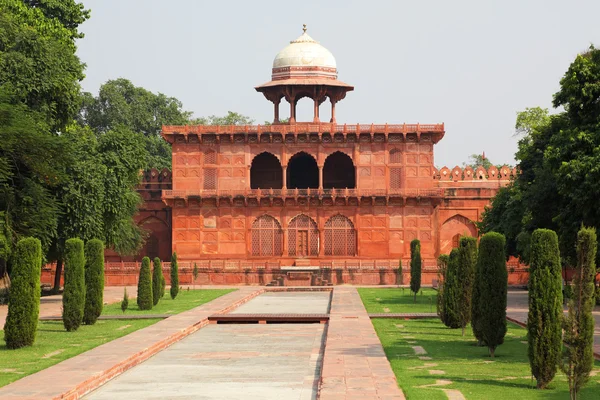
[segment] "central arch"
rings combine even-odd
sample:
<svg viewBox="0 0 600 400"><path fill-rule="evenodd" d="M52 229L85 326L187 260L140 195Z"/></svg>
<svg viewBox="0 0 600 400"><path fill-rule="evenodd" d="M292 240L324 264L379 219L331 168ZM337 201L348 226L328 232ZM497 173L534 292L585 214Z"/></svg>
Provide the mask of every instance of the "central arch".
<svg viewBox="0 0 600 400"><path fill-rule="evenodd" d="M318 256L319 252L319 232L316 222L311 218L304 214L300 214L293 218L288 225L288 255L292 257L305 257Z"/></svg>
<svg viewBox="0 0 600 400"><path fill-rule="evenodd" d="M287 187L290 189L317 189L319 186L319 169L316 160L312 156L305 152L300 152L293 155L288 164L287 171Z"/></svg>
<svg viewBox="0 0 600 400"><path fill-rule="evenodd" d="M252 161L250 173L250 181L251 189L281 189L283 186L283 176L282 167L277 157L272 154L267 152L264 152L257 155Z"/></svg>
<svg viewBox="0 0 600 400"><path fill-rule="evenodd" d="M323 170L323 186L325 189L340 188L355 188L356 186L355 167L351 158L347 154L337 151L326 158Z"/></svg>

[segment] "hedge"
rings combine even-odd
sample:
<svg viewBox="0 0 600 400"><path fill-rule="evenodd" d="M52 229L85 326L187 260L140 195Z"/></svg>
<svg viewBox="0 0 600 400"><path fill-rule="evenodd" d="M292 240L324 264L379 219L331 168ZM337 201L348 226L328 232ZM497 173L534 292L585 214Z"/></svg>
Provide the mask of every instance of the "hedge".
<svg viewBox="0 0 600 400"><path fill-rule="evenodd" d="M102 241L98 239L92 239L87 242L85 248L85 255L86 259L85 270L85 304L84 309L83 322L88 325L93 325L101 314L103 307L104 275L104 245Z"/></svg>
<svg viewBox="0 0 600 400"><path fill-rule="evenodd" d="M148 310L152 309L153 305L152 284L152 277L150 267L150 258L146 256L142 260L138 281L137 304L140 310Z"/></svg>
<svg viewBox="0 0 600 400"><path fill-rule="evenodd" d="M67 331L76 331L82 323L86 296L85 289L85 269L84 244L82 240L77 238L72 238L65 241L65 260L64 281L63 304L63 322L64 326Z"/></svg>

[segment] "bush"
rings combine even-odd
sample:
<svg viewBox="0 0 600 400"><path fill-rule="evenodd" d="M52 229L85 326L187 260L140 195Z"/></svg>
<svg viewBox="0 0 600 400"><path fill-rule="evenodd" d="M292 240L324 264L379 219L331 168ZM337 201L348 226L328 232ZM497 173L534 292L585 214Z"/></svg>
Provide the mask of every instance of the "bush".
<svg viewBox="0 0 600 400"><path fill-rule="evenodd" d="M127 309L129 304L129 300L127 290L125 286L124 290L124 294L123 299L121 303L121 309L124 314Z"/></svg>
<svg viewBox="0 0 600 400"><path fill-rule="evenodd" d="M152 289L153 299L153 305L157 305L160 299L162 298L161 293L161 289L162 283L164 279L162 271L162 265L161 260L156 256L153 261Z"/></svg>
<svg viewBox="0 0 600 400"><path fill-rule="evenodd" d="M142 260L141 266L139 274L138 285L137 300L137 304L140 310L148 310L152 309L153 305L152 284L152 277L150 267L150 258L145 256Z"/></svg>
<svg viewBox="0 0 600 400"><path fill-rule="evenodd" d="M170 295L172 299L175 299L179 291L179 277L178 268L177 257L176 253L173 253L171 261L171 267L170 274L171 282L170 291Z"/></svg>
<svg viewBox="0 0 600 400"><path fill-rule="evenodd" d="M573 297L573 286L570 284L565 284L563 288L563 297L566 299L572 299Z"/></svg>
<svg viewBox="0 0 600 400"><path fill-rule="evenodd" d="M572 400L576 398L578 392L587 382L594 363L594 319L592 312L594 305L594 301L597 241L595 228L583 228L578 232L576 249L578 263L575 271L573 296L569 304L569 313L564 322L564 340L566 345L561 368L567 377Z"/></svg>
<svg viewBox="0 0 600 400"><path fill-rule="evenodd" d="M86 263L85 264L85 302L83 320L84 324L93 325L101 314L103 307L104 275L104 245L102 241L98 239L92 239L86 243L85 250Z"/></svg>
<svg viewBox="0 0 600 400"><path fill-rule="evenodd" d="M454 329L461 327L460 322L459 310L460 290L461 292L460 283L458 280L459 258L459 251L456 247L450 253L445 276L443 301L444 319L444 324L448 327Z"/></svg>
<svg viewBox="0 0 600 400"><path fill-rule="evenodd" d="M72 238L65 241L65 260L64 281L63 304L63 325L68 332L76 331L82 323L86 296L85 289L85 273L84 269L85 265L84 248L84 244L82 240L77 238Z"/></svg>
<svg viewBox="0 0 600 400"><path fill-rule="evenodd" d="M561 326L563 301L561 287L562 278L557 234L553 230L538 229L532 233L531 244L529 290L529 308L527 328L528 332L528 355L532 372L537 381L537 387L541 389L545 388L555 376L560 359L562 346L562 335Z"/></svg>
<svg viewBox="0 0 600 400"><path fill-rule="evenodd" d="M161 300L163 298L165 294L166 284L166 280L163 273L162 275L161 273L161 279L160 292L160 296Z"/></svg>
<svg viewBox="0 0 600 400"><path fill-rule="evenodd" d="M417 293L420 289L421 283L421 265L420 242L418 239L413 239L410 244L411 256L411 265L410 263L411 271L410 269L411 277L410 284L411 290L414 294L414 301L416 304L416 297Z"/></svg>
<svg viewBox="0 0 600 400"><path fill-rule="evenodd" d="M9 295L8 312L4 328L4 338L8 349L15 349L32 345L35 341L39 313L40 295L40 280L42 257L40 240L33 238L24 238L18 242L13 254L12 275L12 282Z"/></svg>
<svg viewBox="0 0 600 400"><path fill-rule="evenodd" d="M459 323L462 330L462 335L464 336L466 326L471 320L471 304L474 280L475 276L475 268L477 260L477 239L473 237L468 237L464 236L460 238L459 246L457 277L457 281L459 285L459 291L457 294L457 310Z"/></svg>
<svg viewBox="0 0 600 400"><path fill-rule="evenodd" d="M441 321L445 324L444 299L444 293L447 267L449 259L448 255L443 254L438 257L437 261L438 271L437 275L438 283L437 303L436 306L438 315Z"/></svg>

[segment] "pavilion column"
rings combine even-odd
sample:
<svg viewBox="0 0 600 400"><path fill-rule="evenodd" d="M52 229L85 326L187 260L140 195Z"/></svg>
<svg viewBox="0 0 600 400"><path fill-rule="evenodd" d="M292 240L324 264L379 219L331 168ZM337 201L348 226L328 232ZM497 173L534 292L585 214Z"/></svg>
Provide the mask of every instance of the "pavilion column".
<svg viewBox="0 0 600 400"><path fill-rule="evenodd" d="M296 100L294 99L293 98L291 102L290 100L290 115L289 122L293 124L294 123L296 122Z"/></svg>
<svg viewBox="0 0 600 400"><path fill-rule="evenodd" d="M314 123L318 123L320 122L319 117L319 103L317 98L315 96L314 103L314 116L313 121Z"/></svg>
<svg viewBox="0 0 600 400"><path fill-rule="evenodd" d="M279 119L279 110L280 100L276 100L278 101L274 102L274 124L278 124L280 122Z"/></svg>
<svg viewBox="0 0 600 400"><path fill-rule="evenodd" d="M331 118L330 122L332 123L336 123L335 110L335 106L337 101L335 101L331 99Z"/></svg>
<svg viewBox="0 0 600 400"><path fill-rule="evenodd" d="M287 189L287 165L285 165L282 167L283 173L283 184L282 189L285 190Z"/></svg>
<svg viewBox="0 0 600 400"><path fill-rule="evenodd" d="M323 188L323 166L319 166L319 189L322 190Z"/></svg>

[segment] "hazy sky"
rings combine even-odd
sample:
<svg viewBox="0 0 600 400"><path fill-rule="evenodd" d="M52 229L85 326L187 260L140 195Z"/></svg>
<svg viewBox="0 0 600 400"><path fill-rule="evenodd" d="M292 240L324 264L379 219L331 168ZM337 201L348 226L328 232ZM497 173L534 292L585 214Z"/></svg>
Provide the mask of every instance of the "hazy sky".
<svg viewBox="0 0 600 400"><path fill-rule="evenodd" d="M594 43L600 46L600 0L584 0L358 1L312 1L82 0L92 11L91 19L81 26L86 38L79 41L79 56L88 65L83 89L96 94L101 84L108 80L123 77L144 88L178 98L195 116L222 115L231 110L250 116L260 123L273 118L272 104L252 88L270 80L271 64L276 54L301 33L302 23L308 24L308 33L336 56L340 80L354 85L355 89L337 107L337 123L446 123L446 137L435 147L435 165L462 165L470 154L484 152L493 163L513 163L517 140L513 135L516 113L526 107L551 107L552 95L558 90L559 81L576 55ZM300 121L312 120L312 100L303 99L298 107ZM322 104L321 115L323 120L330 118L329 102ZM289 108L286 102L281 117L287 116Z"/></svg>

